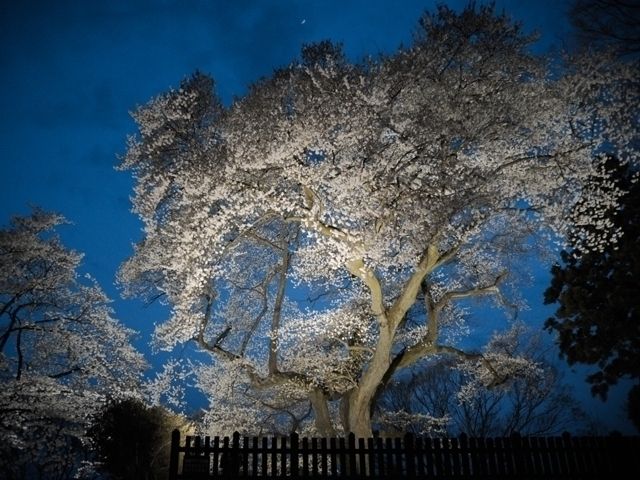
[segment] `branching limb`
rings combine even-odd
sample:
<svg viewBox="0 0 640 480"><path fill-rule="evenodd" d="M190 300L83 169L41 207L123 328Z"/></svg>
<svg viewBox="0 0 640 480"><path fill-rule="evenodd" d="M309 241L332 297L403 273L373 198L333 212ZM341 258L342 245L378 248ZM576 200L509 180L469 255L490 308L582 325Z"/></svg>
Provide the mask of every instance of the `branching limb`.
<svg viewBox="0 0 640 480"><path fill-rule="evenodd" d="M355 238L350 234L336 227L326 224L319 219L324 209L319 196L310 187L302 186L305 198L305 209L309 214L302 217L290 217L286 218L286 222L296 222L328 238L335 239L348 246L359 256L364 248L363 243Z"/></svg>
<svg viewBox="0 0 640 480"><path fill-rule="evenodd" d="M262 302L261 309L253 320L252 324L242 342L239 354L240 356L244 357L248 345L262 319L266 314L268 310L268 294L267 296L268 287L271 282L275 272L271 272L265 276L259 287L254 290L261 296Z"/></svg>
<svg viewBox="0 0 640 480"><path fill-rule="evenodd" d="M467 361L481 360L483 364L492 375L494 380L488 387L495 387L505 382L508 378L499 374L489 360L483 355L479 353L470 353L454 347L439 345L435 347L435 353L440 353L453 354Z"/></svg>
<svg viewBox="0 0 640 480"><path fill-rule="evenodd" d="M291 256L288 246L287 229L285 228L281 235L279 248L282 253L282 262L279 269L279 277L278 288L274 304L274 308L271 327L271 334L269 342L268 370L270 374L274 373L278 371L277 362L277 341L280 325L281 315L287 279L287 274L289 267Z"/></svg>
<svg viewBox="0 0 640 480"><path fill-rule="evenodd" d="M16 380L20 381L22 374L24 363L24 357L21 345L22 330L19 330L16 339L16 349L18 357L18 363L17 367Z"/></svg>
<svg viewBox="0 0 640 480"><path fill-rule="evenodd" d="M262 243L266 243L273 248L279 248L269 241L260 236L256 233L257 229L265 225L275 218L279 216L276 212L268 211L254 223L254 224L240 232L232 241L225 246L223 254L225 254L239 245L240 241L244 238L249 237Z"/></svg>
<svg viewBox="0 0 640 480"><path fill-rule="evenodd" d="M222 347L222 343L232 328L228 326L224 331L219 334L213 342L208 342L204 337L207 326L211 319L213 302L216 294L212 291L207 298L207 303L204 315L197 334L193 340L204 350L219 356L229 361L235 361L242 360L243 357ZM257 371L254 366L247 362L243 362L243 366L254 387L259 388L267 388L291 382L304 385L308 385L311 383L306 376L295 372L284 372L278 371L269 373L267 377L260 375Z"/></svg>
<svg viewBox="0 0 640 480"><path fill-rule="evenodd" d="M76 366L76 367L71 368L60 372L55 374L49 375L49 378L56 379L62 378L66 376L70 375L75 372L81 371L81 368Z"/></svg>
<svg viewBox="0 0 640 480"><path fill-rule="evenodd" d="M356 258L348 261L346 265L348 272L361 279L371 292L371 308L372 312L378 319L382 326L386 326L387 319L385 314L384 301L382 289L380 282L373 270L366 266L361 258Z"/></svg>
<svg viewBox="0 0 640 480"><path fill-rule="evenodd" d="M212 343L208 342L205 338L205 332L212 316L213 302L215 298L215 293L212 289L206 299L207 302L204 315L199 327L196 337L194 339L200 347L207 351L221 356L228 360L237 360L241 358L240 356L222 348L221 343L231 330L230 326L221 332Z"/></svg>
<svg viewBox="0 0 640 480"><path fill-rule="evenodd" d="M441 258L439 254L437 245L432 242L426 249L416 269L405 285L402 291L389 310L388 315L390 325L395 329L400 323L409 309L414 303L423 281L440 263Z"/></svg>
<svg viewBox="0 0 640 480"><path fill-rule="evenodd" d="M427 312L427 331L423 337L415 344L409 347L398 354L398 359L391 364L397 369L408 367L426 356L438 353L437 341L439 331L440 315L445 306L453 300L491 294L501 295L498 287L499 283L505 278L506 273L501 273L491 284L466 290L458 290L446 292L438 301L434 301L429 291L428 285L423 284L423 291L425 298L425 305Z"/></svg>
<svg viewBox="0 0 640 480"><path fill-rule="evenodd" d="M435 307L438 310L442 310L449 302L453 300L474 297L491 294L499 295L500 292L498 286L501 281L506 277L506 272L503 272L497 276L493 283L489 285L476 287L468 290L458 290L446 292L436 304Z"/></svg>

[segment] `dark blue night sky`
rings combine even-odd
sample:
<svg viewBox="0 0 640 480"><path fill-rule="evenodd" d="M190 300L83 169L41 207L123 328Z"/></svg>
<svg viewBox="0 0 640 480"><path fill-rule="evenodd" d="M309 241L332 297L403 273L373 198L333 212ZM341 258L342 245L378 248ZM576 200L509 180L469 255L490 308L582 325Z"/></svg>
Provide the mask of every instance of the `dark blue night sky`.
<svg viewBox="0 0 640 480"><path fill-rule="evenodd" d="M74 225L59 229L65 244L86 253L83 269L95 276L114 301L117 318L142 333L137 344L144 351L154 321L161 321L166 312L157 306L146 308L136 301L122 301L113 280L119 264L132 253L132 244L140 238L140 223L130 211L131 174L115 170L118 155L125 152L126 136L136 132L128 111L176 85L196 69L212 75L225 103L230 103L235 95L242 95L249 84L296 57L302 44L324 39L342 42L351 59L383 51L389 52L409 41L420 14L436 4L430 1L364 0L228 0L118 0L100 1L78 0L43 1L4 2L0 10L0 110L0 169L3 187L0 191L0 224L5 225L13 214L27 214L32 204L64 214ZM523 22L527 31L541 31L540 51L561 47L567 42L567 21L562 0L497 1L497 6ZM606 406L589 398L583 372L567 377L576 384L576 393L586 399L585 407L606 422L608 427L631 433L618 404L621 394L615 395ZM546 274L530 291L532 309L522 317L541 325L551 310L541 308L541 294L549 278ZM458 9L465 1L445 2Z"/></svg>

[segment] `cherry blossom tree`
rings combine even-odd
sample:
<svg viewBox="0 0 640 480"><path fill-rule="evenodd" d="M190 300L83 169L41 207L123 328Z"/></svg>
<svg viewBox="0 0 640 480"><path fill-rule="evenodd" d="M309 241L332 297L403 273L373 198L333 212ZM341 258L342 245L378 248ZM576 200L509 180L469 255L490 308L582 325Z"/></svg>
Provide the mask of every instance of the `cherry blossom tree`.
<svg viewBox="0 0 640 480"><path fill-rule="evenodd" d="M63 246L54 232L55 227L65 221L61 216L37 210L30 216L14 218L10 227L0 232L0 467L7 478L72 478L86 449L85 433L91 417L108 399L135 393L145 362L129 343L132 332L113 319L108 299L92 278L79 278L77 271L82 255Z"/></svg>
<svg viewBox="0 0 640 480"><path fill-rule="evenodd" d="M255 429L270 407L298 421L310 405L315 430L325 436L341 431L367 437L372 432L371 411L381 390L397 373L441 354L476 362L484 385L500 384L519 358L492 358L461 349L459 341L471 316L463 308L470 297L490 298L512 310L522 278L518 258L529 250L553 244L539 238L562 239L570 225L592 225L579 239L585 249L599 249L620 234L606 222L606 214L621 193L614 188L588 198L588 216L574 210L585 182L599 173L594 158L603 149L626 144L637 131L636 112L627 106L637 101L637 69L600 53L553 63L530 52L531 37L524 35L518 25L489 7L470 7L458 13L444 7L422 17L413 45L392 55L352 64L337 46L327 42L303 47L302 58L252 86L246 96L225 107L215 95L213 81L200 72L133 112L140 134L131 138L121 166L135 175L134 209L144 223L144 237L118 275L126 294L161 299L171 305L171 317L156 328L155 346L167 349L191 340L211 355L212 362L197 369L202 389L212 396L213 422L224 421L225 428ZM622 154L635 159L634 150Z"/></svg>

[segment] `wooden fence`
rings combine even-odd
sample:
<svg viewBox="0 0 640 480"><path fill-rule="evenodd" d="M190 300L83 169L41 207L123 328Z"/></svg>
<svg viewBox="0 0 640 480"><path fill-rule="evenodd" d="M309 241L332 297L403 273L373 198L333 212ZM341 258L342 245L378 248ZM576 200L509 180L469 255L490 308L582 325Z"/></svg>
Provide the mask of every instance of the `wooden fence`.
<svg viewBox="0 0 640 480"><path fill-rule="evenodd" d="M640 472L640 437L611 436L607 437L572 437L566 434L561 437L521 437L517 435L504 438L430 438L407 435L403 438L356 438L352 435L346 438L300 438L296 435L270 438L242 437L236 433L232 438L186 437L185 445L180 445L180 433L175 429L172 438L169 480L185 480L209 478L235 479L240 478L263 479L427 479L435 478L522 479L597 479L616 480L637 477Z"/></svg>

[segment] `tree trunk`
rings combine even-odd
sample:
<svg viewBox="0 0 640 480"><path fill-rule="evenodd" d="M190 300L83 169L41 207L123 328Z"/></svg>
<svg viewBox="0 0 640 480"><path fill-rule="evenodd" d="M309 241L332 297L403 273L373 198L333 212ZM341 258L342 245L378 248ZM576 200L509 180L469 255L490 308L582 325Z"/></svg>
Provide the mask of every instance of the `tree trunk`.
<svg viewBox="0 0 640 480"><path fill-rule="evenodd" d="M314 413L315 421L315 425L318 432L322 437L335 437L336 433L328 407L328 403L326 395L319 389L314 389L309 393L309 397Z"/></svg>
<svg viewBox="0 0 640 480"><path fill-rule="evenodd" d="M371 415L371 407L378 388L391 364L391 351L394 329L384 325L381 329L379 339L372 359L367 369L363 374L357 387L349 393L348 397L344 400L348 402L347 418L346 433L354 433L357 438L367 438L372 436Z"/></svg>

